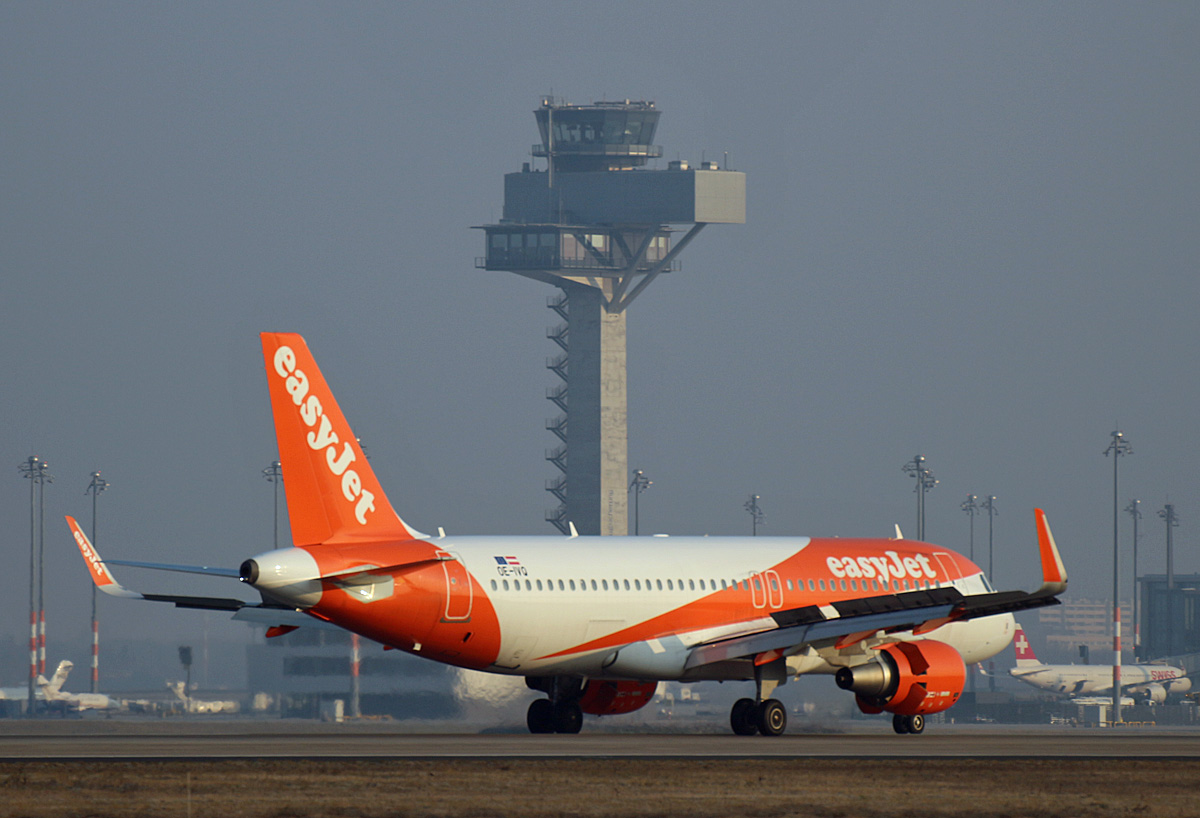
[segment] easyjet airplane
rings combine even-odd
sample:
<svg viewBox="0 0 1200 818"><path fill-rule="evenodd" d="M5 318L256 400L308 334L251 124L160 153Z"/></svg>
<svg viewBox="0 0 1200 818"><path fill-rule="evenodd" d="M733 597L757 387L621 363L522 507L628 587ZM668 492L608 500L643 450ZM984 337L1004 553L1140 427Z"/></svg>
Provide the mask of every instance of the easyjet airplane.
<svg viewBox="0 0 1200 818"><path fill-rule="evenodd" d="M890 713L898 733L922 733L926 715L951 708L963 691L966 663L988 659L1010 644L1014 611L1056 604L1068 580L1044 514L1035 512L1044 584L1037 592L994 592L980 569L961 555L927 543L896 539L780 537L605 537L431 536L417 532L395 513L303 339L297 334L263 333L262 342L294 546L258 555L231 569L101 560L74 519L67 518L96 584L108 594L170 602L182 607L221 609L269 625L268 637L305 625L344 628L395 649L461 667L525 677L529 687L547 694L531 703L526 719L532 733L579 732L583 716L631 713L649 702L660 680L753 680L755 695L733 705L730 725L737 734L779 735L786 727L786 710L771 694L791 677L809 673L833 674L865 713ZM260 592L262 601L134 593L113 579L109 565L131 565L236 578Z"/></svg>

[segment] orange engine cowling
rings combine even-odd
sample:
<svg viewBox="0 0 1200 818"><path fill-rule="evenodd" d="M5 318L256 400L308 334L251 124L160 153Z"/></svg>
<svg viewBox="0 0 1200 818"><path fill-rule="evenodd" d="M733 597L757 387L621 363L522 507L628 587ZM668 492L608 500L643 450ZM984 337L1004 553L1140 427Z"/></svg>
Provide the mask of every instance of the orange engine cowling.
<svg viewBox="0 0 1200 818"><path fill-rule="evenodd" d="M865 713L889 712L902 715L930 714L947 710L957 702L964 689L966 669L961 655L949 645L931 639L909 642L896 642L880 647L878 660L851 668L843 668L837 672L836 681L839 687L855 692L858 706Z"/></svg>
<svg viewBox="0 0 1200 818"><path fill-rule="evenodd" d="M652 699L657 688L657 682L621 681L605 681L589 680L579 700L580 707L584 713L595 715L615 715L633 712L643 707Z"/></svg>

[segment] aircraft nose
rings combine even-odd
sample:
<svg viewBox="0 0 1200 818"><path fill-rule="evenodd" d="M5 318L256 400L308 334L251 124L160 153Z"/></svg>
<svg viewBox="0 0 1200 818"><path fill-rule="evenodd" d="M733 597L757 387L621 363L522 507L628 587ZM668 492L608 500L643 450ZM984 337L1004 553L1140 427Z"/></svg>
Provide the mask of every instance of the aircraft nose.
<svg viewBox="0 0 1200 818"><path fill-rule="evenodd" d="M259 577L259 567L257 562L253 559L247 559L241 564L239 573L240 581L254 585Z"/></svg>

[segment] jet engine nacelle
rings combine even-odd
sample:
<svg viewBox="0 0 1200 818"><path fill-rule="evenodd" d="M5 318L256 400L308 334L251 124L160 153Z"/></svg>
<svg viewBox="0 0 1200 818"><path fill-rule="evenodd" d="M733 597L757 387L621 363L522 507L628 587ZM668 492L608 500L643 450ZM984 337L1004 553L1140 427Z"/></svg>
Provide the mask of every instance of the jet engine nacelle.
<svg viewBox="0 0 1200 818"><path fill-rule="evenodd" d="M624 681L607 681L589 680L579 700L579 706L584 713L595 715L615 715L633 712L645 706L653 697L657 688L657 682Z"/></svg>
<svg viewBox="0 0 1200 818"><path fill-rule="evenodd" d="M1161 704L1165 702L1167 697L1167 689L1161 684L1154 683L1142 686L1137 689L1135 698L1140 702L1145 703Z"/></svg>
<svg viewBox="0 0 1200 818"><path fill-rule="evenodd" d="M863 712L875 714L885 711L901 715L929 714L947 710L957 702L963 691L967 671L962 656L952 647L939 641L922 640L892 643L880 648L878 659L859 666L842 668L835 674L838 687L855 692L858 706Z"/></svg>

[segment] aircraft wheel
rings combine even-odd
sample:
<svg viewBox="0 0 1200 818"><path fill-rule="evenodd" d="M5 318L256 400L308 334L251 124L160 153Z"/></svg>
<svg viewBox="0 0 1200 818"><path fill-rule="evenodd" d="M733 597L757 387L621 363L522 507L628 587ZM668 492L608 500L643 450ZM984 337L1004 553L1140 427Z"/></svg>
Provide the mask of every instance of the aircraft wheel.
<svg viewBox="0 0 1200 818"><path fill-rule="evenodd" d="M910 732L909 725L909 717L899 714L893 715L893 729L898 734L906 734Z"/></svg>
<svg viewBox="0 0 1200 818"><path fill-rule="evenodd" d="M583 721L582 710L577 702L567 702L558 704L553 707L553 725L555 733L576 734L580 732Z"/></svg>
<svg viewBox="0 0 1200 818"><path fill-rule="evenodd" d="M547 699L537 699L530 704L527 713L527 725L530 732L536 734L551 733L555 732L555 714L553 704Z"/></svg>
<svg viewBox="0 0 1200 818"><path fill-rule="evenodd" d="M765 736L779 736L786 730L787 718L786 710L781 702L775 699L769 699L762 702L757 709L757 724L758 732Z"/></svg>
<svg viewBox="0 0 1200 818"><path fill-rule="evenodd" d="M753 699L743 698L736 701L731 710L730 722L733 732L738 735L753 735L758 731L757 716L757 706Z"/></svg>
<svg viewBox="0 0 1200 818"><path fill-rule="evenodd" d="M909 717L908 732L912 734L921 734L925 728L925 718L920 713Z"/></svg>

